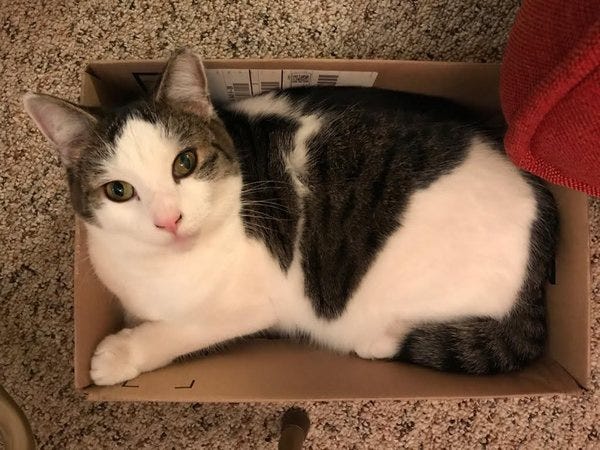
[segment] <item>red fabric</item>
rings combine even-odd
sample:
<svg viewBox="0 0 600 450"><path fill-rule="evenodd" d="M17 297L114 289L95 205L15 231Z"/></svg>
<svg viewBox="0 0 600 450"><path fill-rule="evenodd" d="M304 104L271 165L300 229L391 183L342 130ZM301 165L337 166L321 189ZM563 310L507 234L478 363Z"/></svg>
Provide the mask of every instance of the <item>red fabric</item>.
<svg viewBox="0 0 600 450"><path fill-rule="evenodd" d="M508 124L505 146L508 154L517 165L551 182L600 196L600 0L525 0L518 14L509 38L502 65L500 92L503 111Z"/></svg>

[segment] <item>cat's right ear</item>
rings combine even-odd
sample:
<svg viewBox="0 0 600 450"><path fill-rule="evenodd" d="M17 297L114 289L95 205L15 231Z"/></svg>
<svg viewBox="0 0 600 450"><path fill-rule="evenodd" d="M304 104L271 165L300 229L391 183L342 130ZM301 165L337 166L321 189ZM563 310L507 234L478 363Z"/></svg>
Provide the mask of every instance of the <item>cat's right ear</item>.
<svg viewBox="0 0 600 450"><path fill-rule="evenodd" d="M28 93L22 98L25 110L33 120L39 129L58 151L62 163L67 167L74 165L81 153L83 145L89 138L97 120L94 116L73 104L49 95L32 93Z"/></svg>
<svg viewBox="0 0 600 450"><path fill-rule="evenodd" d="M200 57L190 50L182 49L173 54L167 63L155 94L155 101L164 102L172 106L195 114L203 118L208 118L213 115L214 111L209 98L208 85L205 70Z"/></svg>

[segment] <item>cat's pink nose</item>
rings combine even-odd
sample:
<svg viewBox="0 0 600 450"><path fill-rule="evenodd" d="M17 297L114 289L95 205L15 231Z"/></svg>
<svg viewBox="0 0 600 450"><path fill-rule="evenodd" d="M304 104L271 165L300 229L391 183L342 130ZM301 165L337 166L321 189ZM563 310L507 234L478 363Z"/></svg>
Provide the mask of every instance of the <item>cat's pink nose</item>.
<svg viewBox="0 0 600 450"><path fill-rule="evenodd" d="M154 223L157 228L164 229L174 234L176 233L178 225L182 218L182 214L178 212L175 214L171 214L163 216L157 217L155 218Z"/></svg>

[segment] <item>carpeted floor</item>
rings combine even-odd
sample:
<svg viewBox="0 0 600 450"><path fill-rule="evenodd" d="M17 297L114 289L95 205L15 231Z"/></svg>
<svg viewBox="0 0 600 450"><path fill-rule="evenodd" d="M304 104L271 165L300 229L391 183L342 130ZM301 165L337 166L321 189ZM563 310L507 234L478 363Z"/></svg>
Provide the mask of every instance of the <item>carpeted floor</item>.
<svg viewBox="0 0 600 450"><path fill-rule="evenodd" d="M280 414L290 405L276 404L205 405L201 404L127 404L87 403L73 389L72 350L72 217L62 172L54 155L22 111L20 97L25 90L39 90L75 100L79 91L80 73L86 61L93 59L166 57L172 48L188 44L208 57L347 57L484 61L498 61L519 0L453 0L355 1L346 3L338 0L176 1L74 1L0 0L0 227L1 233L0 382L26 410L41 448L275 448ZM304 403L314 424L307 442L311 448L455 448L494 447L562 448L600 447L600 379L594 366L594 389L576 396L492 400ZM600 201L591 201L594 339L592 345L594 359L598 359L600 331L598 274L600 251Z"/></svg>

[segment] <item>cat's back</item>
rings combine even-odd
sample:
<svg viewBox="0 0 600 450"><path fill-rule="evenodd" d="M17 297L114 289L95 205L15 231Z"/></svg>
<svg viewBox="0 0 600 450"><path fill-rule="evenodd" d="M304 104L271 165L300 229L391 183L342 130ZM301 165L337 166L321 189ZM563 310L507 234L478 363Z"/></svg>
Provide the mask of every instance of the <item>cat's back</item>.
<svg viewBox="0 0 600 450"><path fill-rule="evenodd" d="M391 114L398 118L430 120L469 121L475 119L472 111L453 101L440 97L379 88L351 87L301 87L286 89L271 96L272 100L284 99L302 110L304 114L331 112L341 113L346 112L354 112L365 116L381 114Z"/></svg>
<svg viewBox="0 0 600 450"><path fill-rule="evenodd" d="M359 171L362 177L359 182L376 179L385 166L384 173L395 172L393 177L421 187L462 160L471 139L481 133L474 125L477 121L469 110L451 101L441 98L374 88L350 87L305 87L288 89L248 99L228 105L221 113L234 139L243 164L243 170L252 181L276 177L282 178L283 173L274 173L268 170L270 164L281 164L301 193L312 184L316 193L327 184L329 189L341 183L358 181Z"/></svg>
<svg viewBox="0 0 600 450"><path fill-rule="evenodd" d="M247 179L254 183L269 183L270 188L261 191L273 206L258 212L273 219L259 225L278 231L263 237L285 270L295 267L302 272L303 288L318 318L333 319L342 316L349 302L369 280L392 291L411 293L414 300L432 303L442 317L458 310L497 316L509 309L524 278L528 252L529 229L536 216L535 190L506 158L498 144L486 137L469 111L445 99L377 89L355 88L298 88L243 101L231 107L264 133L245 152ZM505 288L484 304L478 299L481 289L504 284ZM440 298L452 285L462 306ZM267 201L254 191L252 202ZM244 148L245 139L238 139L238 148Z"/></svg>

